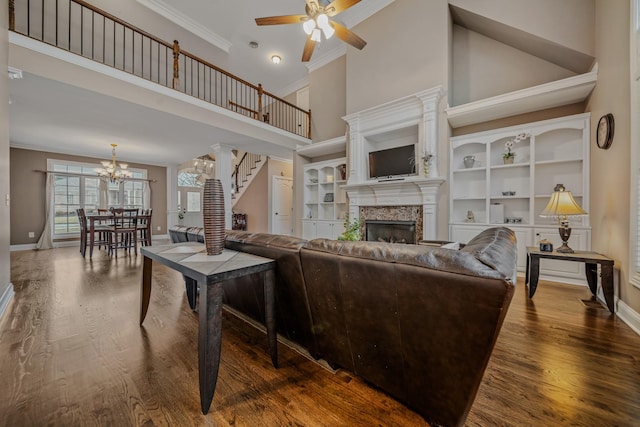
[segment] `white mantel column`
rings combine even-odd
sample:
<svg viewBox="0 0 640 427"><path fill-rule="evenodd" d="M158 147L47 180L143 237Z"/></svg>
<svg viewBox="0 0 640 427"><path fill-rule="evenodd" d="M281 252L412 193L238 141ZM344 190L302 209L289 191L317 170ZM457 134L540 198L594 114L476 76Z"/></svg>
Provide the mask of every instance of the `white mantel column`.
<svg viewBox="0 0 640 427"><path fill-rule="evenodd" d="M179 223L178 216L178 206L180 202L178 199L178 171L179 165L167 165L166 170L167 214L167 229Z"/></svg>
<svg viewBox="0 0 640 427"><path fill-rule="evenodd" d="M214 177L220 180L223 188L225 212L225 229L232 229L232 207L231 194L232 182L231 178L232 172L232 160L233 162L232 151L233 147L222 144L214 144L211 147L215 157L215 172Z"/></svg>
<svg viewBox="0 0 640 427"><path fill-rule="evenodd" d="M422 103L422 119L419 127L420 129L419 141L422 148L422 155L429 153L434 156L429 167L429 177L440 177L438 166L439 160L439 130L438 126L439 114L439 103L445 92L441 86L438 87L417 93L416 97L420 99Z"/></svg>

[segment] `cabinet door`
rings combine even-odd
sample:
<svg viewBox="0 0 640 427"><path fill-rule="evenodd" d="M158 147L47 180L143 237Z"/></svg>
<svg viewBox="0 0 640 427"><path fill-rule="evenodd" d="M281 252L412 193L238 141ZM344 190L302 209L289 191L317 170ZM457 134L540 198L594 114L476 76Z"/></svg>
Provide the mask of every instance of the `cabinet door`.
<svg viewBox="0 0 640 427"><path fill-rule="evenodd" d="M315 238L316 238L316 221L312 221L304 220L302 222L302 238L307 240L311 240Z"/></svg>
<svg viewBox="0 0 640 427"><path fill-rule="evenodd" d="M329 221L318 221L317 223L317 227L316 231L317 231L316 237L318 238L322 238L333 239L333 223Z"/></svg>
<svg viewBox="0 0 640 427"><path fill-rule="evenodd" d="M450 240L456 242L462 243L466 243L482 231L488 227L480 225L455 225L451 226L450 233Z"/></svg>
<svg viewBox="0 0 640 427"><path fill-rule="evenodd" d="M340 221L334 221L332 224L332 239L337 240L340 235L345 232L344 222Z"/></svg>
<svg viewBox="0 0 640 427"><path fill-rule="evenodd" d="M524 228L508 227L516 233L517 245L517 271L524 272L526 268L526 256L527 246L533 246L533 230L529 228Z"/></svg>

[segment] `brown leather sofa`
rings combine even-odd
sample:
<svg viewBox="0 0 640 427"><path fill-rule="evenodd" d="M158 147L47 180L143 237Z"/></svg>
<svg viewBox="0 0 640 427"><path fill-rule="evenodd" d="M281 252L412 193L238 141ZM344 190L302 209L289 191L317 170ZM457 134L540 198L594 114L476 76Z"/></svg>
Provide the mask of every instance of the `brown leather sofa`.
<svg viewBox="0 0 640 427"><path fill-rule="evenodd" d="M406 245L369 242L348 242L319 239L308 242L297 238L239 231L227 231L225 247L277 259L276 287L277 332L308 349L313 356L350 371L383 390L420 414L433 425L454 426L463 425L474 399L514 292L517 253L515 234L505 227L486 229L459 250L420 245ZM256 320L265 323L261 281L250 276L225 285L225 303ZM175 241L203 240L202 229L173 230L181 236L171 237Z"/></svg>

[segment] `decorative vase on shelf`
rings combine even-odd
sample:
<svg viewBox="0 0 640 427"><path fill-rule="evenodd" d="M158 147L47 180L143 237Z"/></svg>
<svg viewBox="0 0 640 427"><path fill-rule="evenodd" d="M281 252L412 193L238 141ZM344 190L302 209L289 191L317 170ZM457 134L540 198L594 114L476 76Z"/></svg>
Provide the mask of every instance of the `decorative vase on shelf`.
<svg viewBox="0 0 640 427"><path fill-rule="evenodd" d="M514 162L515 157L513 154L512 156L504 157L503 156L503 160L504 164L513 164Z"/></svg>
<svg viewBox="0 0 640 427"><path fill-rule="evenodd" d="M206 179L203 193L203 218L206 250L208 255L217 255L223 252L224 245L225 209L223 188L220 179Z"/></svg>
<svg viewBox="0 0 640 427"><path fill-rule="evenodd" d="M472 168L474 165L475 161L475 157L471 155L467 156L465 156L464 159L463 158L465 168Z"/></svg>

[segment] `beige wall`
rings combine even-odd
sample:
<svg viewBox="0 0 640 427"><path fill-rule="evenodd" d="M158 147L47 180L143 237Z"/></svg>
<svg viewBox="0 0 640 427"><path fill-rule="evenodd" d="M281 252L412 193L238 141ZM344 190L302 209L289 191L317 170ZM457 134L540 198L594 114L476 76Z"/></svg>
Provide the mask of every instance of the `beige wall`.
<svg viewBox="0 0 640 427"><path fill-rule="evenodd" d="M575 75L573 72L504 44L454 24L453 29L453 80L451 84L450 102L452 106L459 105L565 78Z"/></svg>
<svg viewBox="0 0 640 427"><path fill-rule="evenodd" d="M247 231L256 232L269 232L270 228L271 196L271 177L275 175L293 177L293 168L292 163L269 159L266 165L262 167L258 174L252 181L235 205L233 209L235 213L247 213Z"/></svg>
<svg viewBox="0 0 640 427"><path fill-rule="evenodd" d="M10 209L5 202L5 197L10 194L9 137L9 108L8 79L6 71L8 63L8 35L7 31L8 23L8 2L4 0L0 0L0 71L0 115L0 297L8 289L10 282Z"/></svg>
<svg viewBox="0 0 640 427"><path fill-rule="evenodd" d="M314 143L345 135L346 131L346 125L342 118L346 113L346 54L336 60L320 68L309 74L310 102L310 109L312 113L312 137Z"/></svg>
<svg viewBox="0 0 640 427"><path fill-rule="evenodd" d="M92 163L99 163L100 159L23 149L11 148L10 152L11 174L11 197L13 202L11 206L11 245L34 244L38 241L45 224L45 174L35 170L47 170L47 158ZM151 206L153 210L152 223L153 234L167 234L167 213L166 168L163 167L129 163L130 168L146 169L151 188ZM28 232L34 232L35 238L28 238Z"/></svg>
<svg viewBox="0 0 640 427"><path fill-rule="evenodd" d="M449 41L449 20L448 5L446 1L404 0L394 2L354 28L354 32L369 43L362 51L349 47L347 51L346 110L349 114L427 89L440 85L447 86Z"/></svg>
<svg viewBox="0 0 640 427"><path fill-rule="evenodd" d="M494 0L448 0L451 4L500 22L589 55L594 55L594 34L593 25L595 14L594 4L593 0ZM622 3L627 0L614 0L607 3Z"/></svg>
<svg viewBox="0 0 640 427"><path fill-rule="evenodd" d="M592 112L591 123L591 185L590 189L591 205L592 246L593 250L603 253L615 260L615 266L620 272L620 284L619 297L636 311L640 313L640 291L629 283L629 236L630 146L630 131L631 127L630 100L629 28L630 1L619 1L597 0L595 28L596 36L596 53L599 69L597 85L587 106L588 110ZM613 113L615 120L615 135L611 148L607 150L598 149L595 143L595 128L600 117L607 113Z"/></svg>

